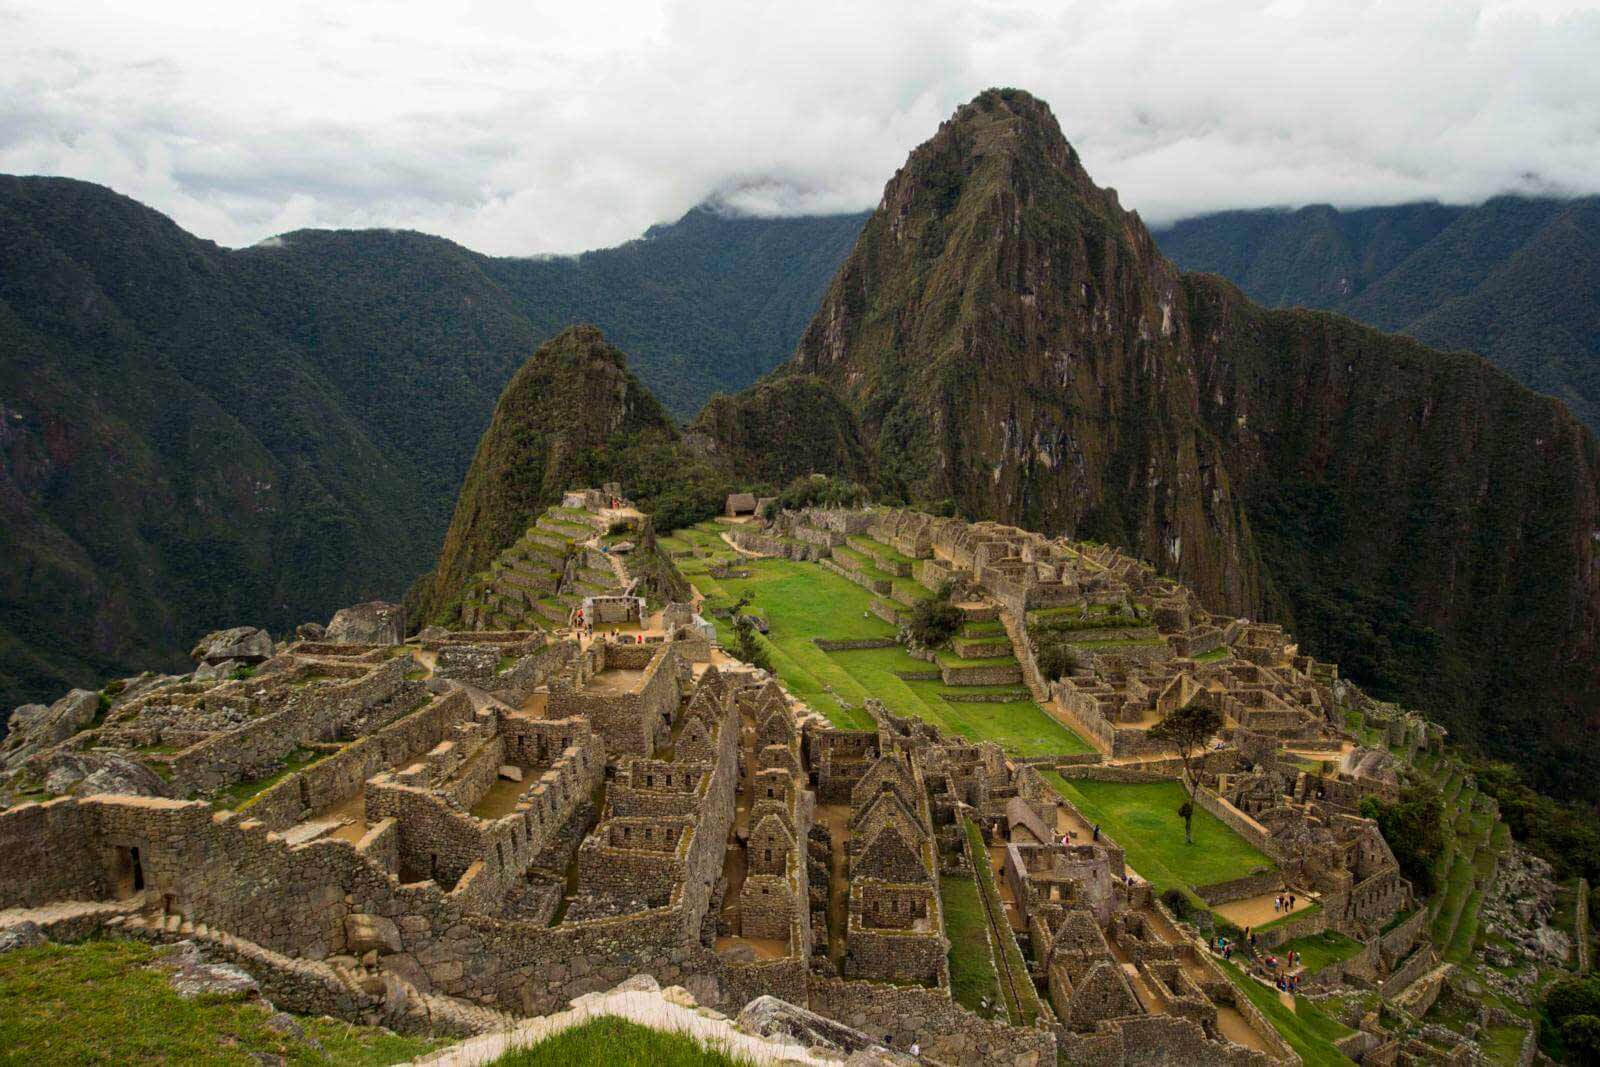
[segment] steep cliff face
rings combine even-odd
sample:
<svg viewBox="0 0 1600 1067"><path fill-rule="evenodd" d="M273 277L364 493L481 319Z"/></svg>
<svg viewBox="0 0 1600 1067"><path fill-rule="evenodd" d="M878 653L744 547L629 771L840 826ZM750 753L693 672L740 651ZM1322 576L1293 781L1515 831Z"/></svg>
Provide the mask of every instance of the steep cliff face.
<svg viewBox="0 0 1600 1067"><path fill-rule="evenodd" d="M1595 438L1558 402L1518 386L1485 360L1466 353L1442 353L1323 312L1263 310L1214 275L1185 276L1203 411L1226 456L1269 576L1302 643L1380 690L1437 711L1455 730L1538 769L1542 782L1570 794L1596 796L1591 774L1600 719L1600 455Z"/></svg>
<svg viewBox="0 0 1600 1067"><path fill-rule="evenodd" d="M514 375L499 399L462 486L435 572L423 582L420 610L425 619L435 616L459 595L470 575L483 569L498 551L510 544L567 489L623 479L640 454L676 444L678 434L664 409L627 369L624 353L606 343L598 328L575 325L541 346Z"/></svg>
<svg viewBox="0 0 1600 1067"><path fill-rule="evenodd" d="M1250 533L1216 443L1200 415L1181 276L1157 253L1141 222L1091 182L1046 105L1023 93L992 90L958 111L897 173L784 372L813 374L836 387L858 412L890 489L918 502L950 499L961 512L1131 546L1195 586L1209 601L1258 614L1270 603Z"/></svg>
<svg viewBox="0 0 1600 1067"><path fill-rule="evenodd" d="M1182 275L1157 252L1143 223L1090 181L1046 106L1021 92L990 90L959 110L895 175L789 364L775 374L813 376L831 385L857 414L887 488L917 502L949 498L962 513L1122 544L1193 586L1212 608L1290 622L1312 652L1335 659L1381 694L1414 702L1493 751L1533 759L1532 776L1572 793L1600 795L1584 762L1600 756L1600 657L1595 656L1600 620L1600 460L1594 439L1559 403L1533 394L1475 356L1440 353L1327 314L1262 310L1220 279Z"/></svg>
<svg viewBox="0 0 1600 1067"><path fill-rule="evenodd" d="M687 437L745 484L767 483L778 489L797 477L817 472L841 475L861 483L873 478L872 456L853 411L828 384L807 375L792 374L759 384L735 396L720 394L712 398L689 428Z"/></svg>

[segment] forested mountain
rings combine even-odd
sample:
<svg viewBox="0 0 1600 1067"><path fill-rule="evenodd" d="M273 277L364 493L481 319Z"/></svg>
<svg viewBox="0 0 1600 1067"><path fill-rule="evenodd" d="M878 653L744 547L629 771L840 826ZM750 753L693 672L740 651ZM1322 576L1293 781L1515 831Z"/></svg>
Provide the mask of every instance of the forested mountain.
<svg viewBox="0 0 1600 1067"><path fill-rule="evenodd" d="M1295 211L1268 210L1224 212L1186 220L1153 233L1163 252L1184 269L1220 274L1234 282L1256 301L1270 307L1297 306L1333 310L1385 330L1406 333L1434 347L1477 351L1529 387L1564 400L1592 430L1600 431L1600 196L1570 200L1500 197L1473 208L1426 203L1344 211L1320 204Z"/></svg>
<svg viewBox="0 0 1600 1067"><path fill-rule="evenodd" d="M103 187L65 179L0 177L0 542L0 709L144 666L180 667L195 636L217 626L246 622L281 630L364 597L398 597L433 561L474 448L506 381L543 341L571 321L592 321L628 342L635 370L680 416L693 412L716 388L738 389L786 355L863 220L858 216L763 221L701 208L620 248L554 259L492 259L436 237L393 231L300 231L242 250L225 249L187 234L165 217Z"/></svg>
<svg viewBox="0 0 1600 1067"><path fill-rule="evenodd" d="M1338 662L1378 694L1425 708L1467 740L1516 758L1540 784L1595 798L1600 790L1586 771L1600 751L1600 446L1568 410L1470 354L1438 352L1329 313L1259 308L1231 284L1208 274L1183 274L1159 252L1141 221L1090 180L1046 105L1016 90L990 90L959 111L901 167L829 289L793 358L771 380L799 377L831 386L858 420L881 486L891 496L1127 547L1194 587L1212 608L1288 623L1309 652ZM725 404L722 422L698 425L738 446L748 436L723 427L742 407Z"/></svg>

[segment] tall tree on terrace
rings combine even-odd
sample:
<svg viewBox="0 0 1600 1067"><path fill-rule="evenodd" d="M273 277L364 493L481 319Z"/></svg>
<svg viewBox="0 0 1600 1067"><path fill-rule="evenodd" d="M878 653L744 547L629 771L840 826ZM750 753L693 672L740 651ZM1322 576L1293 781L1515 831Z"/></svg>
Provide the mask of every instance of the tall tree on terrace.
<svg viewBox="0 0 1600 1067"><path fill-rule="evenodd" d="M1169 743L1176 749L1184 768L1185 777L1197 787L1192 774L1191 761L1222 726L1222 720L1217 711L1207 706L1192 703L1173 711L1149 730L1149 737L1153 740ZM1186 843L1193 844L1192 823L1194 808L1192 800L1186 800L1177 811L1184 820Z"/></svg>

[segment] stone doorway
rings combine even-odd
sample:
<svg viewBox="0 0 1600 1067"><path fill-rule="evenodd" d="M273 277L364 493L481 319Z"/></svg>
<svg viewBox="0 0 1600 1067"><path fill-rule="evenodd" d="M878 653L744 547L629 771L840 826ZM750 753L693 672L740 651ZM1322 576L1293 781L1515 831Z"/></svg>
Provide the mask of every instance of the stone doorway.
<svg viewBox="0 0 1600 1067"><path fill-rule="evenodd" d="M144 890L145 882L140 851L137 846L115 846L114 890L116 899L128 899Z"/></svg>

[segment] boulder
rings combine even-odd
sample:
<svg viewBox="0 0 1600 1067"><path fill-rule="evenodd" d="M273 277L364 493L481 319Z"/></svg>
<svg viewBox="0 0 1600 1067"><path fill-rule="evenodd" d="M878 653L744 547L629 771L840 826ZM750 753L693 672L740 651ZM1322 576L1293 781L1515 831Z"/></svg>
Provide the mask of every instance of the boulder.
<svg viewBox="0 0 1600 1067"><path fill-rule="evenodd" d="M300 624L296 629L295 633L297 639L302 641L319 642L324 640L326 635L326 628L320 623L312 621Z"/></svg>
<svg viewBox="0 0 1600 1067"><path fill-rule="evenodd" d="M436 641L445 639L449 636L449 632L446 628L436 625L430 625L423 628L420 632L418 636L422 641Z"/></svg>
<svg viewBox="0 0 1600 1067"><path fill-rule="evenodd" d="M57 796L70 794L84 796L107 794L158 797L170 796L167 783L145 764L116 753L87 751L83 752L58 752L50 758L45 774L45 790Z"/></svg>
<svg viewBox="0 0 1600 1067"><path fill-rule="evenodd" d="M30 756L63 741L92 724L99 710L99 694L94 691L75 689L51 705L24 705L14 709L8 721L8 732L0 746L0 766L12 771Z"/></svg>
<svg viewBox="0 0 1600 1067"><path fill-rule="evenodd" d="M182 941L155 963L156 967L168 971L171 986L182 998L191 999L202 996L247 997L259 993L259 986L247 971L235 965L208 961L194 941Z"/></svg>
<svg viewBox="0 0 1600 1067"><path fill-rule="evenodd" d="M254 665L274 656L274 644L269 634L260 628L241 626L213 632L202 638L191 652L191 658L201 663L218 664L226 660L233 660L245 665Z"/></svg>
<svg viewBox="0 0 1600 1067"><path fill-rule="evenodd" d="M242 669L247 665L240 661L232 659L225 659L217 662L203 662L198 666L193 675L194 681L209 682L216 682L229 679L237 671Z"/></svg>
<svg viewBox="0 0 1600 1067"><path fill-rule="evenodd" d="M402 605L379 601L373 601L344 608L337 612L326 628L325 639L331 643L348 644L393 645L403 643L405 627L405 612Z"/></svg>
<svg viewBox="0 0 1600 1067"><path fill-rule="evenodd" d="M401 952L402 946L399 929L393 921L385 917L359 913L345 916L345 931L348 951L358 955L376 949L380 954Z"/></svg>
<svg viewBox="0 0 1600 1067"><path fill-rule="evenodd" d="M0 953L44 944L48 940L38 925L31 921L23 921L0 930Z"/></svg>
<svg viewBox="0 0 1600 1067"><path fill-rule="evenodd" d="M795 1043L808 1048L820 1048L847 1055L853 1053L881 1048L881 1043L862 1032L767 994L749 1002L739 1014L733 1025L742 1032L768 1039Z"/></svg>

